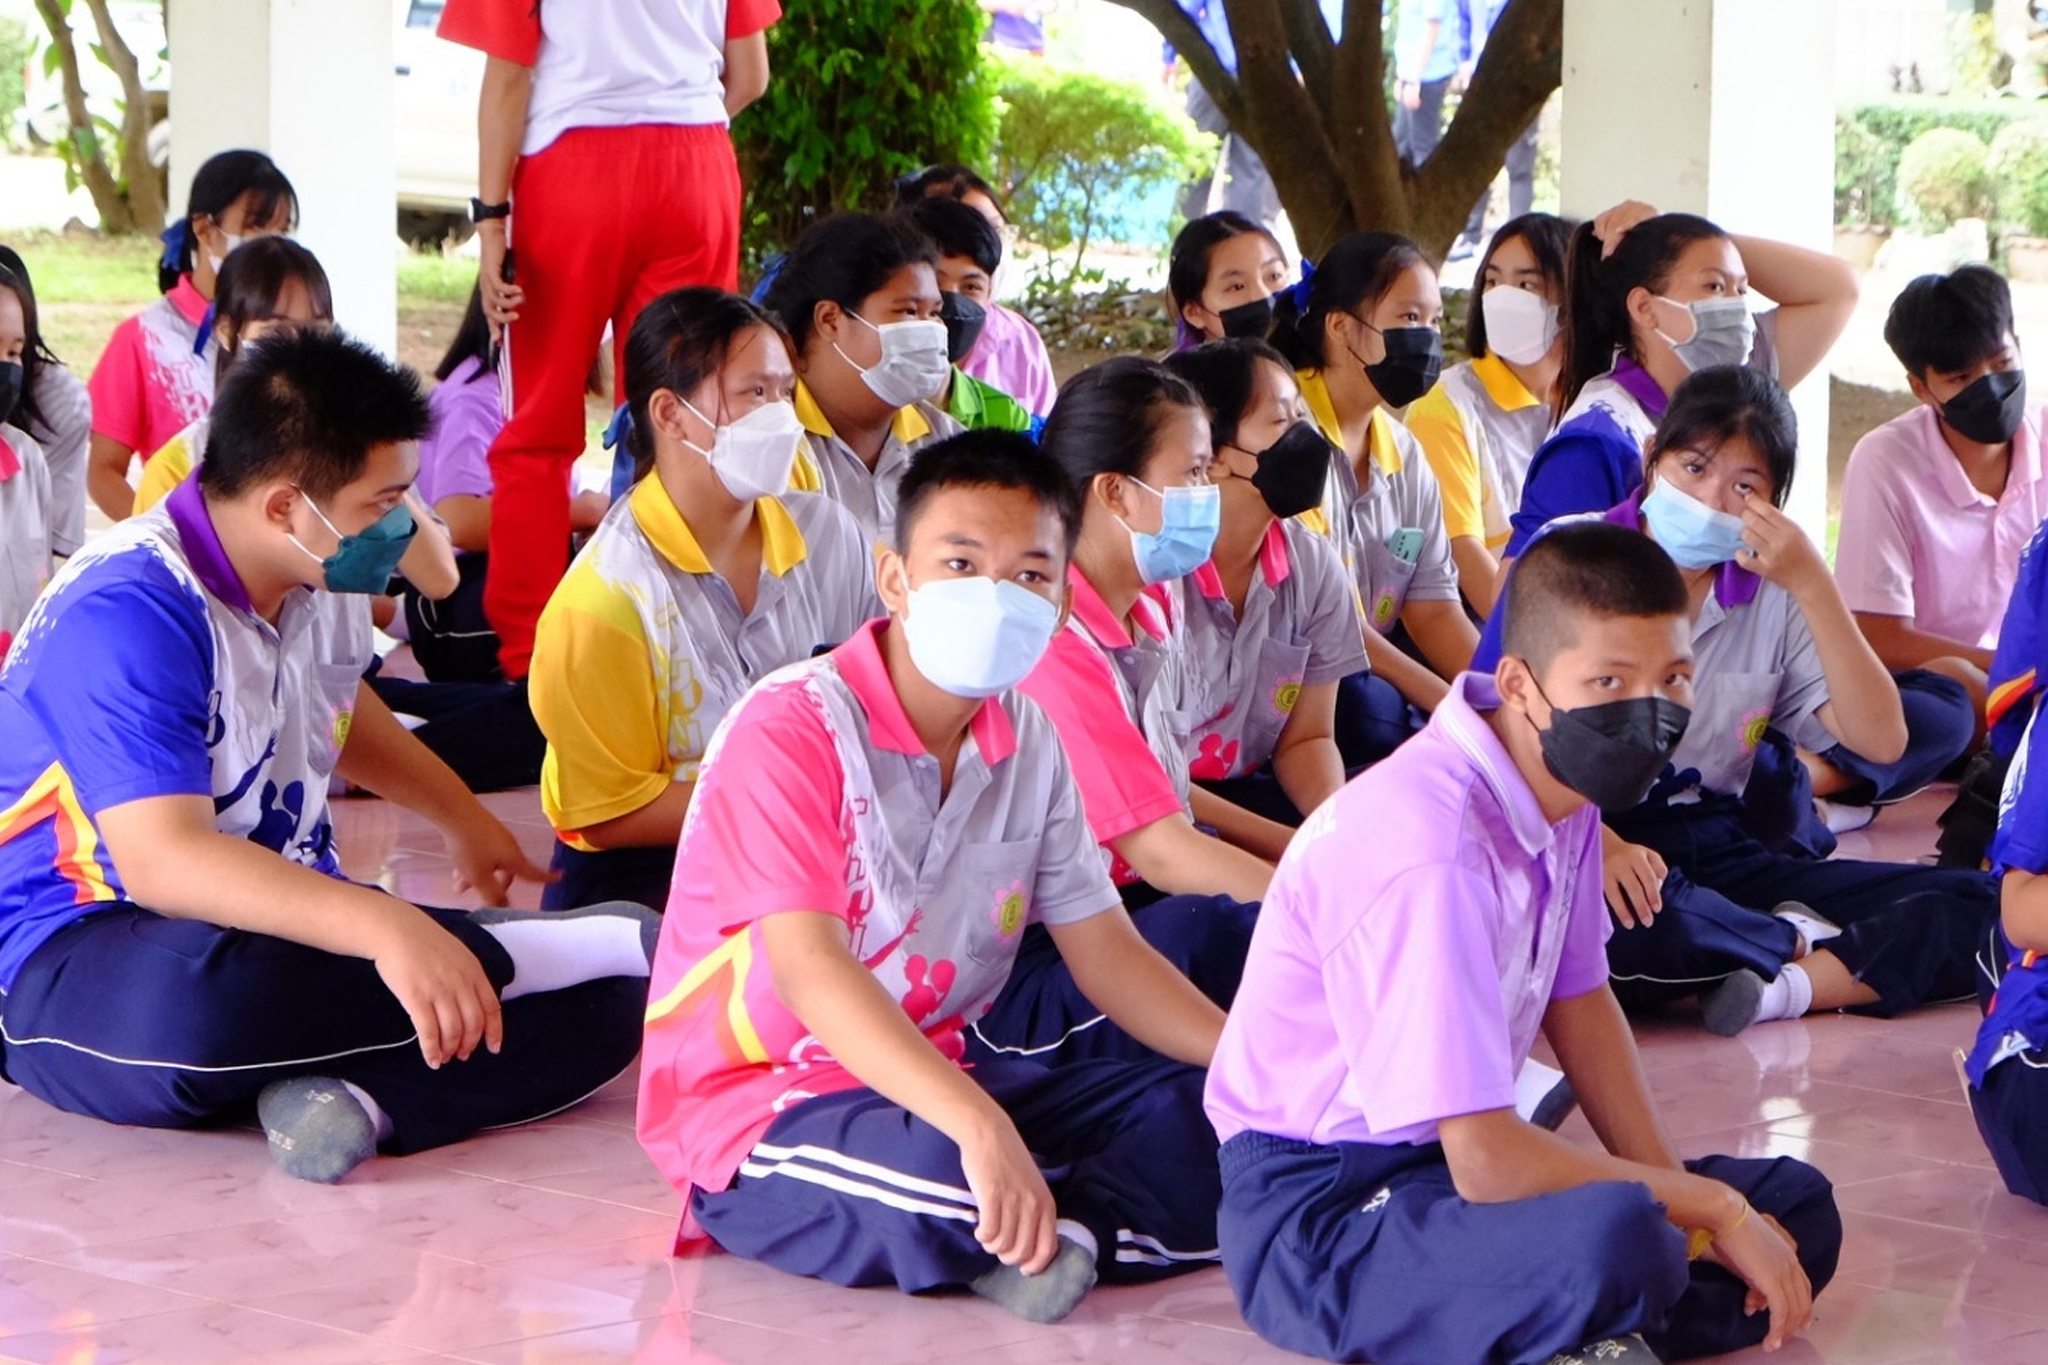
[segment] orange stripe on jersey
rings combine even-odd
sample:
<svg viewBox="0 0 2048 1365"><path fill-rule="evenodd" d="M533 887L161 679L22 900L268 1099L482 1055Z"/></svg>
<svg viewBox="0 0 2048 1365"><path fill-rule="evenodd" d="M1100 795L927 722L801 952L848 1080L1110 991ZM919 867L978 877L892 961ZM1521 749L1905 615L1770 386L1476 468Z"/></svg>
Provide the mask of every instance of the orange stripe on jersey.
<svg viewBox="0 0 2048 1365"><path fill-rule="evenodd" d="M2018 677L1991 690L1988 695L1986 704L1987 724L1995 725L2014 704L2032 691L2037 678L2037 671L2030 669Z"/></svg>
<svg viewBox="0 0 2048 1365"><path fill-rule="evenodd" d="M644 1020L650 1028L671 1015L688 1014L723 995L724 1007L717 1020L721 1050L732 1062L764 1064L770 1060L746 1009L744 991L752 970L754 954L751 929L731 934L718 948L699 961L662 999L650 1003Z"/></svg>
<svg viewBox="0 0 2048 1365"><path fill-rule="evenodd" d="M70 778L58 763L52 763L13 805L0 813L0 844L5 844L47 821L53 822L57 851L55 870L75 886L75 904L83 905L119 899L108 881L107 867L102 861L97 829L80 804Z"/></svg>

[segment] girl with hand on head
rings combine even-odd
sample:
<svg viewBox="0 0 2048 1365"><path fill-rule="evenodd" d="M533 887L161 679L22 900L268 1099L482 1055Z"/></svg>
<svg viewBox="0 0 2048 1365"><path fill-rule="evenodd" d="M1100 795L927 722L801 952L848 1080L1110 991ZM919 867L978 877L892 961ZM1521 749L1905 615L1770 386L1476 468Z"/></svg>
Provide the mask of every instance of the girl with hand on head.
<svg viewBox="0 0 2048 1365"><path fill-rule="evenodd" d="M1190 220L1176 237L1169 257L1168 304L1176 325L1176 352L1228 337L1264 339L1272 327L1275 296L1286 287L1288 270L1284 252L1272 232L1244 214L1227 210Z"/></svg>
<svg viewBox="0 0 2048 1365"><path fill-rule="evenodd" d="M1851 618L1819 549L1781 509L1796 467L1796 424L1789 401L1776 382L1746 366L1703 369L1680 385L1651 440L1642 487L1604 516L1652 537L1677 564L1690 593L1693 615L1692 718L1650 797L1625 810L1603 806L1606 897L1619 927L1607 946L1617 992L1627 1005L1649 1004L1698 994L1707 1028L1727 1036L1759 1021L1845 1007L1888 1016L1915 1005L1965 995L1973 988L1972 958L1998 908L1995 886L1984 873L1771 852L1753 835L1743 797L1767 730L1776 729L1809 750L1844 744L1879 758L1897 757L1907 743L1906 721L1897 688ZM1504 625L1495 617L1474 666L1492 667Z"/></svg>
<svg viewBox="0 0 2048 1365"><path fill-rule="evenodd" d="M131 458L139 452L146 462L177 433L210 410L216 389L214 335L208 325L220 273L229 254L246 240L289 232L295 227L299 202L290 183L268 155L252 150L230 150L207 159L193 179L185 217L166 230L158 283L164 297L117 327L88 382L93 406L87 491L103 513L117 522L131 514L134 495L126 480Z"/></svg>
<svg viewBox="0 0 2048 1365"><path fill-rule="evenodd" d="M1409 409L1404 420L1424 450L1441 487L1446 527L1465 602L1482 619L1493 610L1499 553L1505 548L1529 463L1548 434L1565 348L1559 317L1565 291L1565 258L1573 225L1552 215L1531 213L1501 225L1479 261L1478 292L1468 311L1466 351L1473 358L1445 372L1435 387Z"/></svg>
<svg viewBox="0 0 2048 1365"><path fill-rule="evenodd" d="M1355 706L1374 728L1380 753L1388 751L1418 724L1417 711L1433 710L1453 676L1468 667L1477 636L1459 600L1457 571L1445 530L1440 489L1417 440L1391 411L1412 404L1434 385L1442 368L1441 297L1435 273L1413 242L1387 233L1356 233L1341 239L1315 267L1304 262L1304 280L1280 297L1273 342L1294 366L1308 412L1337 449L1320 517L1349 570L1366 616L1365 645L1372 672L1351 685L1339 712Z"/></svg>
<svg viewBox="0 0 2048 1365"><path fill-rule="evenodd" d="M964 429L934 401L946 388L952 373L937 275L938 250L922 232L906 219L848 213L818 222L801 236L771 287L766 303L788 331L797 375L796 410L806 436L793 487L824 494L848 509L872 543L893 539L895 490L912 453L922 445Z"/></svg>
<svg viewBox="0 0 2048 1365"><path fill-rule="evenodd" d="M558 835L553 867L562 875L543 897L550 909L624 898L659 909L666 904L678 840L705 749L725 712L762 676L844 640L880 612L867 539L841 506L824 498L786 491L806 433L790 400L796 385L785 334L772 316L733 293L695 286L660 296L640 314L626 340L624 386L636 480L580 552L540 618L529 680L532 709L548 742L541 782L543 806Z"/></svg>
<svg viewBox="0 0 2048 1365"><path fill-rule="evenodd" d="M1525 541L1551 519L1610 507L1640 485L1643 451L1677 386L1692 372L1714 366L1748 364L1791 388L1819 365L1853 313L1858 291L1853 269L1831 255L1748 236L1735 236L1694 214L1660 214L1648 205L1629 200L1574 231L1567 266L1569 292L1562 317L1566 356L1552 407L1559 425L1530 463L1502 562L1502 577ZM1753 316L1749 296L1752 290L1777 303L1775 309Z"/></svg>
<svg viewBox="0 0 2048 1365"><path fill-rule="evenodd" d="M1291 827L1344 785L1348 770L1334 734L1338 681L1366 667L1356 598L1334 546L1296 519L1321 503L1331 464L1330 443L1303 414L1294 374L1279 353L1260 340L1215 341L1169 357L1165 366L1191 383L1208 408L1214 456L1209 470L1220 495L1221 525L1210 561L1187 579L1185 633L1200 704L1184 751L1193 776L1205 789Z"/></svg>

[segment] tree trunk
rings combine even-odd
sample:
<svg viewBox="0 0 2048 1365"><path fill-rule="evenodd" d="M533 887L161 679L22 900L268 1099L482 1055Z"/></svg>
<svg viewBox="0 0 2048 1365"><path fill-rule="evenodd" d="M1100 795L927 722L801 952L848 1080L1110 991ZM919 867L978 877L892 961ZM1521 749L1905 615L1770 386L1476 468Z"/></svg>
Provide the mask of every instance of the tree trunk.
<svg viewBox="0 0 2048 1365"><path fill-rule="evenodd" d="M68 120L71 127L71 148L79 180L87 189L100 216L102 230L111 234L129 233L136 229L129 207L101 151L101 141L86 104L75 41L61 0L34 0L58 55Z"/></svg>
<svg viewBox="0 0 2048 1365"><path fill-rule="evenodd" d="M121 169L130 220L135 228L155 233L164 226L165 196L160 178L149 157L148 140L152 110L141 80L138 60L113 23L107 0L86 0L94 19L102 48L122 87L124 102L121 139Z"/></svg>
<svg viewBox="0 0 2048 1365"><path fill-rule="evenodd" d="M1563 0L1510 0L1489 38L1473 79L1434 154L1419 168L1404 167L1397 155L1384 85L1385 53L1379 0L1345 0L1343 41L1333 42L1317 0L1222 0L1237 52L1237 73L1227 72L1202 32L1175 0L1114 0L1145 17L1174 45L1231 125L1263 159L1304 253L1313 259L1346 232L1377 229L1408 235L1439 260L1455 239L1482 190L1493 181L1508 148L1535 117L1561 81Z"/></svg>

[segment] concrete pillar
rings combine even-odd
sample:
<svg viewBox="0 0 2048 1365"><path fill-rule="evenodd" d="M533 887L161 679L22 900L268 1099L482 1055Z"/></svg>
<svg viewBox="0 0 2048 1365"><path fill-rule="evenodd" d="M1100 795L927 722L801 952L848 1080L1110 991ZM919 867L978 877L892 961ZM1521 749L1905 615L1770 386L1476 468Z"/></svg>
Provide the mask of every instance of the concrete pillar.
<svg viewBox="0 0 2048 1365"><path fill-rule="evenodd" d="M1809 0L1570 0L1565 6L1561 190L1564 213L1584 218L1628 198L1708 217L1731 232L1777 239L1824 251L1831 248L1833 210L1835 4ZM1800 472L1787 507L1817 541L1825 545L1828 461L1828 369L1824 365L1792 392L1801 427Z"/></svg>
<svg viewBox="0 0 2048 1365"><path fill-rule="evenodd" d="M269 152L292 181L300 199L299 239L319 257L331 280L339 325L395 356L396 318L393 19L390 4L372 0L202 0L169 5L169 44L174 57L170 178L172 213L182 213L192 175L208 155L242 145Z"/></svg>

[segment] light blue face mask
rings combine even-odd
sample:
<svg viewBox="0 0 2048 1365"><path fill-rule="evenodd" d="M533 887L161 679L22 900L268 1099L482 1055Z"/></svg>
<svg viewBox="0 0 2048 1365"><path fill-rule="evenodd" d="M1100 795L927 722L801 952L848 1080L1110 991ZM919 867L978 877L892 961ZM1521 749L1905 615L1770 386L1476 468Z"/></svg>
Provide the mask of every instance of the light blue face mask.
<svg viewBox="0 0 2048 1365"><path fill-rule="evenodd" d="M1159 532L1140 532L1123 523L1131 538L1133 553L1142 581L1148 585L1171 581L1189 575L1210 559L1221 522L1220 490L1213 485L1179 486L1158 490L1133 478L1131 482L1162 499L1163 522Z"/></svg>
<svg viewBox="0 0 2048 1365"><path fill-rule="evenodd" d="M977 576L931 581L909 592L906 612L900 621L912 662L929 683L954 696L979 699L997 695L1021 683L1042 658L1059 623L1059 609L1052 602L1014 582Z"/></svg>
<svg viewBox="0 0 2048 1365"><path fill-rule="evenodd" d="M343 535L308 496L307 505L340 542L333 554L322 559L292 536L293 544L323 565L323 582L330 593L383 594L418 529L416 521L402 501L364 530L354 535Z"/></svg>
<svg viewBox="0 0 2048 1365"><path fill-rule="evenodd" d="M1641 512L1656 542L1682 569L1701 570L1734 560L1746 549L1741 518L1711 508L1664 480L1657 480L1641 503Z"/></svg>

